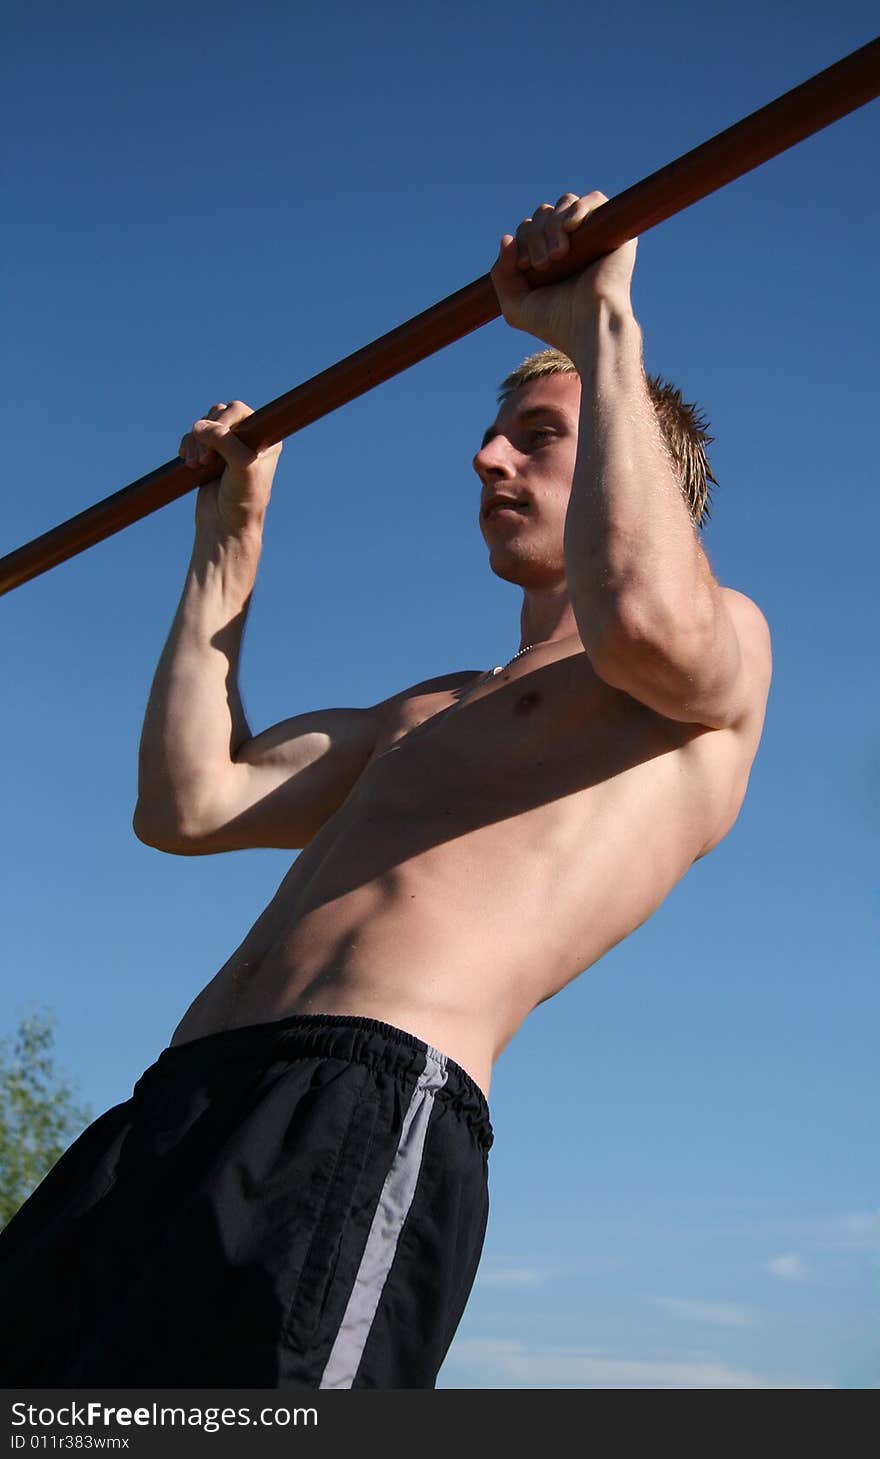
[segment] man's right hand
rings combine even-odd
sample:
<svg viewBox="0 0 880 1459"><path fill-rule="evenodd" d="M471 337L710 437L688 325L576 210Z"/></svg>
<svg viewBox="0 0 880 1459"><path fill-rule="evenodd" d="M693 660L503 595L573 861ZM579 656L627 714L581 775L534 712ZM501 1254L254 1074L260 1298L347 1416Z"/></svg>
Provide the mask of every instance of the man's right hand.
<svg viewBox="0 0 880 1459"><path fill-rule="evenodd" d="M241 401L215 404L182 438L178 454L193 468L216 463L218 469L223 467L221 476L204 484L198 490L195 514L196 526L215 530L222 536L237 535L243 532L261 531L271 493L273 479L282 448L281 443L254 454L230 429L255 412Z"/></svg>

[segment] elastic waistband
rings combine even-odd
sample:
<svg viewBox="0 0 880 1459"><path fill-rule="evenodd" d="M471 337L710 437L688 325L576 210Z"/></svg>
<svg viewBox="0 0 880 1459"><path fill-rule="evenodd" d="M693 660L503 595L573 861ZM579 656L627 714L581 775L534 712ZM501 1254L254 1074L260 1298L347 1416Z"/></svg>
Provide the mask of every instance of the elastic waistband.
<svg viewBox="0 0 880 1459"><path fill-rule="evenodd" d="M454 1060L411 1033L376 1019L358 1015L320 1013L289 1015L281 1019L220 1031L165 1048L135 1084L134 1094L157 1079L184 1072L191 1077L234 1062L303 1057L332 1057L349 1061L390 1063L398 1072L418 1077L423 1071L428 1053L441 1063L448 1078L436 1095L464 1115L487 1151L494 1139L486 1097L474 1079Z"/></svg>

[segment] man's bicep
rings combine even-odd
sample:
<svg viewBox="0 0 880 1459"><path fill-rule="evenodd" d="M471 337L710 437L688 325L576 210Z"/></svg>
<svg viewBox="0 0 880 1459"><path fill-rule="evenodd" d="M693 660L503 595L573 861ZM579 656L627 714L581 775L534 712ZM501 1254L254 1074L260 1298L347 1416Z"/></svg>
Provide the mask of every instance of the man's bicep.
<svg viewBox="0 0 880 1459"><path fill-rule="evenodd" d="M718 587L713 628L709 638L697 644L684 632L675 646L623 644L611 658L596 669L603 679L670 719L717 728L735 728L748 718L763 714L773 668L769 629L762 612L751 599L733 589Z"/></svg>
<svg viewBox="0 0 880 1459"><path fill-rule="evenodd" d="M254 848L303 849L342 804L370 759L384 715L383 704L364 708L342 708L311 712L291 717L250 738L240 747L230 765L217 772L191 822L159 847L181 855L199 855Z"/></svg>
<svg viewBox="0 0 880 1459"><path fill-rule="evenodd" d="M288 719L246 742L234 756L237 777L232 780L225 811L221 808L222 826L211 832L211 843L205 850L224 850L255 846L295 849L305 847L348 797L369 761L382 731L408 699L461 681L461 673L426 679L364 709L331 709Z"/></svg>

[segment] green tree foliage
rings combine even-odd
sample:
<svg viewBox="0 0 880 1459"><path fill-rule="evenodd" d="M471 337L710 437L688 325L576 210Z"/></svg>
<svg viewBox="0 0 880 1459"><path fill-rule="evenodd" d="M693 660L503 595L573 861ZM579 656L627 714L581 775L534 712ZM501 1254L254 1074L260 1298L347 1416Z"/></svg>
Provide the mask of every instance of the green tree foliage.
<svg viewBox="0 0 880 1459"><path fill-rule="evenodd" d="M16 1034L0 1038L0 1230L5 1225L89 1121L92 1112L75 1104L75 1091L56 1067L54 1053L54 1015L48 1011L22 1015Z"/></svg>

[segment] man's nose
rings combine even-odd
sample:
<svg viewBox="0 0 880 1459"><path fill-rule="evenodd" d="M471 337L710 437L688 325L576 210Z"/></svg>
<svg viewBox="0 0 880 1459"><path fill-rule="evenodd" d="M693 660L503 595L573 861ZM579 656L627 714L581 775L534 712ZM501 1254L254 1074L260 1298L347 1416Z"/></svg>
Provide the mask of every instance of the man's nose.
<svg viewBox="0 0 880 1459"><path fill-rule="evenodd" d="M473 459L473 467L482 481L501 478L512 478L514 471L514 453L510 443L502 435L497 435L478 450Z"/></svg>

